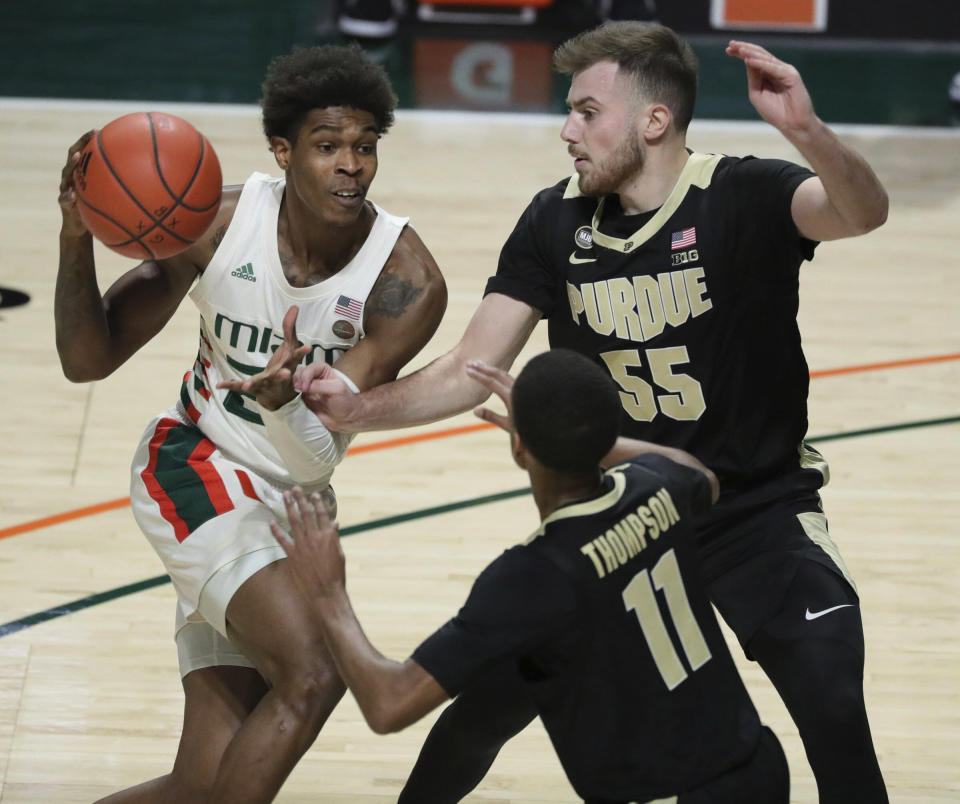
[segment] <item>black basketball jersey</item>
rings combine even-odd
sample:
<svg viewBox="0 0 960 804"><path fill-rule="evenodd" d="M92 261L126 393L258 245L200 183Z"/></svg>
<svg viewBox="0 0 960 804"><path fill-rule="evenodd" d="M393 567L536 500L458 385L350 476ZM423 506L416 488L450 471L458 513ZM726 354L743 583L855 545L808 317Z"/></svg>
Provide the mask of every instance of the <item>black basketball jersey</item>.
<svg viewBox="0 0 960 804"><path fill-rule="evenodd" d="M746 760L756 748L760 727L758 715L741 681L699 578L691 520L710 505L710 487L702 473L656 455L645 455L607 471L600 495L556 510L526 543L507 550L478 577L462 610L416 650L412 656L453 696L495 663L512 661L526 684L567 775L581 798L614 801L646 801L699 787Z"/></svg>
<svg viewBox="0 0 960 804"><path fill-rule="evenodd" d="M624 215L616 195L601 198L581 196L575 176L535 195L502 250L497 274L489 280L486 292L503 293L534 306L548 319L550 346L579 350L607 369L619 387L623 410L622 434L687 449L720 477L722 498L711 514L711 522L791 492L816 490L824 481L825 464L817 453L802 443L807 427L806 399L809 379L797 325L799 265L812 256L816 244L799 236L789 209L795 188L813 173L786 161L692 153L672 193L660 209L640 215Z"/></svg>

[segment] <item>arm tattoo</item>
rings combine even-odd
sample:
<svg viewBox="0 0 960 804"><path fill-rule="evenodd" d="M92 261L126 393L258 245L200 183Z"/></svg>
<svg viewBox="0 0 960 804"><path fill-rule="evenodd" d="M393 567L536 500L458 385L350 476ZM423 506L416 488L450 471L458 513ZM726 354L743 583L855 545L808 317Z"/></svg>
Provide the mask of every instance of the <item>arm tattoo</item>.
<svg viewBox="0 0 960 804"><path fill-rule="evenodd" d="M226 224L217 229L210 241L212 248L215 252L224 238L227 228Z"/></svg>
<svg viewBox="0 0 960 804"><path fill-rule="evenodd" d="M392 274L386 273L381 275L372 289L366 303L366 309L369 314L395 318L399 318L422 293L425 288L415 286L411 281L400 278Z"/></svg>

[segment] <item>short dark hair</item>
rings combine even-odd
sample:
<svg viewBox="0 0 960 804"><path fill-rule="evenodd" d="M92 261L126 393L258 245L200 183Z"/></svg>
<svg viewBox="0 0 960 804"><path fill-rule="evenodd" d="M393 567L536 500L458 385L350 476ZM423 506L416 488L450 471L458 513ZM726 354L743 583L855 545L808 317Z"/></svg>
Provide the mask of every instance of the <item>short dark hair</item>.
<svg viewBox="0 0 960 804"><path fill-rule="evenodd" d="M342 106L368 112L373 116L378 134L384 134L393 123L397 99L385 70L371 60L359 45L354 44L347 46L333 46L296 47L288 54L274 58L269 65L262 87L261 101L263 128L268 139L277 135L294 143L300 126L311 109Z"/></svg>
<svg viewBox="0 0 960 804"><path fill-rule="evenodd" d="M520 439L534 457L547 467L568 472L584 472L596 469L600 461L613 447L620 430L621 407L618 392L610 376L601 368L583 355L568 349L557 348L536 356L527 363L516 379L512 392L512 409L515 428Z"/></svg>
<svg viewBox="0 0 960 804"><path fill-rule="evenodd" d="M692 118L696 97L698 77L698 62L692 47L668 27L659 24L635 21L617 21L607 23L578 35L559 46L554 54L554 68L561 73L571 75L587 69L600 62L613 61L634 81L641 96L651 101L664 103L671 111L678 132L686 131Z"/></svg>

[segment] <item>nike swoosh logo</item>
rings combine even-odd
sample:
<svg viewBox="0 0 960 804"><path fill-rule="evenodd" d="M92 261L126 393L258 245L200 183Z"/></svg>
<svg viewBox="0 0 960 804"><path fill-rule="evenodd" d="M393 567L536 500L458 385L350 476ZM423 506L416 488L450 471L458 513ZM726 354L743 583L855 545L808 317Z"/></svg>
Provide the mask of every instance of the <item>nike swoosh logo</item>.
<svg viewBox="0 0 960 804"><path fill-rule="evenodd" d="M596 261L596 258L580 258L576 257L576 252L572 252L569 258L569 262L572 264L590 263Z"/></svg>
<svg viewBox="0 0 960 804"><path fill-rule="evenodd" d="M805 615L805 619L809 621L813 620L842 608L853 606L854 604L842 604L816 612L811 612L809 608L806 609Z"/></svg>

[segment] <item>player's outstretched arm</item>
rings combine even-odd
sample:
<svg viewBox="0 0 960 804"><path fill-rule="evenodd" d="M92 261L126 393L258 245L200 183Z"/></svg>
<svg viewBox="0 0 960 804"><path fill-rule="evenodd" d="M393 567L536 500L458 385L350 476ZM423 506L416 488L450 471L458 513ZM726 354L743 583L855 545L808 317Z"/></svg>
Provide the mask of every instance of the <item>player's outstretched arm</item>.
<svg viewBox="0 0 960 804"><path fill-rule="evenodd" d="M340 544L338 526L330 521L318 494L308 500L298 487L284 495L291 530L289 535L276 523L271 524L271 531L290 560L296 584L321 623L327 645L333 656L341 676L351 691L372 730L380 734L397 731L418 720L450 697L432 676L411 659L401 663L386 658L369 642L352 608L345 586L345 560Z"/></svg>
<svg viewBox="0 0 960 804"><path fill-rule="evenodd" d="M509 367L526 342L541 316L539 311L522 302L500 294L488 294L480 304L459 343L449 352L422 369L396 381L377 386L351 397L340 379L328 377L314 381L324 370L317 366L310 374L297 373L298 388L304 391L308 404L331 429L347 432L397 428L432 422L468 410L483 401L490 392L465 374L468 360L481 360L504 369ZM337 363L338 369L357 348L359 344ZM352 377L350 369L344 366L344 371Z"/></svg>
<svg viewBox="0 0 960 804"><path fill-rule="evenodd" d="M869 164L856 152L841 142L834 132L816 116L810 96L796 68L780 60L758 45L732 40L725 51L730 55L742 59L746 67L750 100L762 118L775 127L797 148L817 174L799 186L792 201L792 217L802 235L813 240L830 240L862 234L884 224L889 206L887 193Z"/></svg>
<svg viewBox="0 0 960 804"><path fill-rule="evenodd" d="M651 453L662 455L677 463L693 468L705 475L710 483L712 494L712 502L716 502L719 496L719 482L714 472L691 454L683 450L637 439L619 437L611 450L601 461L601 465L605 468L609 468L639 455Z"/></svg>
<svg viewBox="0 0 960 804"><path fill-rule="evenodd" d="M446 307L446 285L435 260L414 230L408 226L403 231L367 299L364 311L364 337L337 361L335 370L321 364L299 367L294 378L295 389L303 393L304 402L332 432L351 433L360 431L357 418L362 402L360 392L396 379L399 372L426 344L436 331Z"/></svg>
<svg viewBox="0 0 960 804"><path fill-rule="evenodd" d="M121 276L105 294L101 294L96 278L93 239L78 213L74 174L81 153L94 132L85 134L69 148L59 187L59 203L62 215L59 262L54 305L57 349L65 376L71 381L82 382L105 378L122 364L166 324L215 249L206 237L186 251L167 260L143 262ZM232 214L233 204L223 204L211 232L217 231Z"/></svg>

